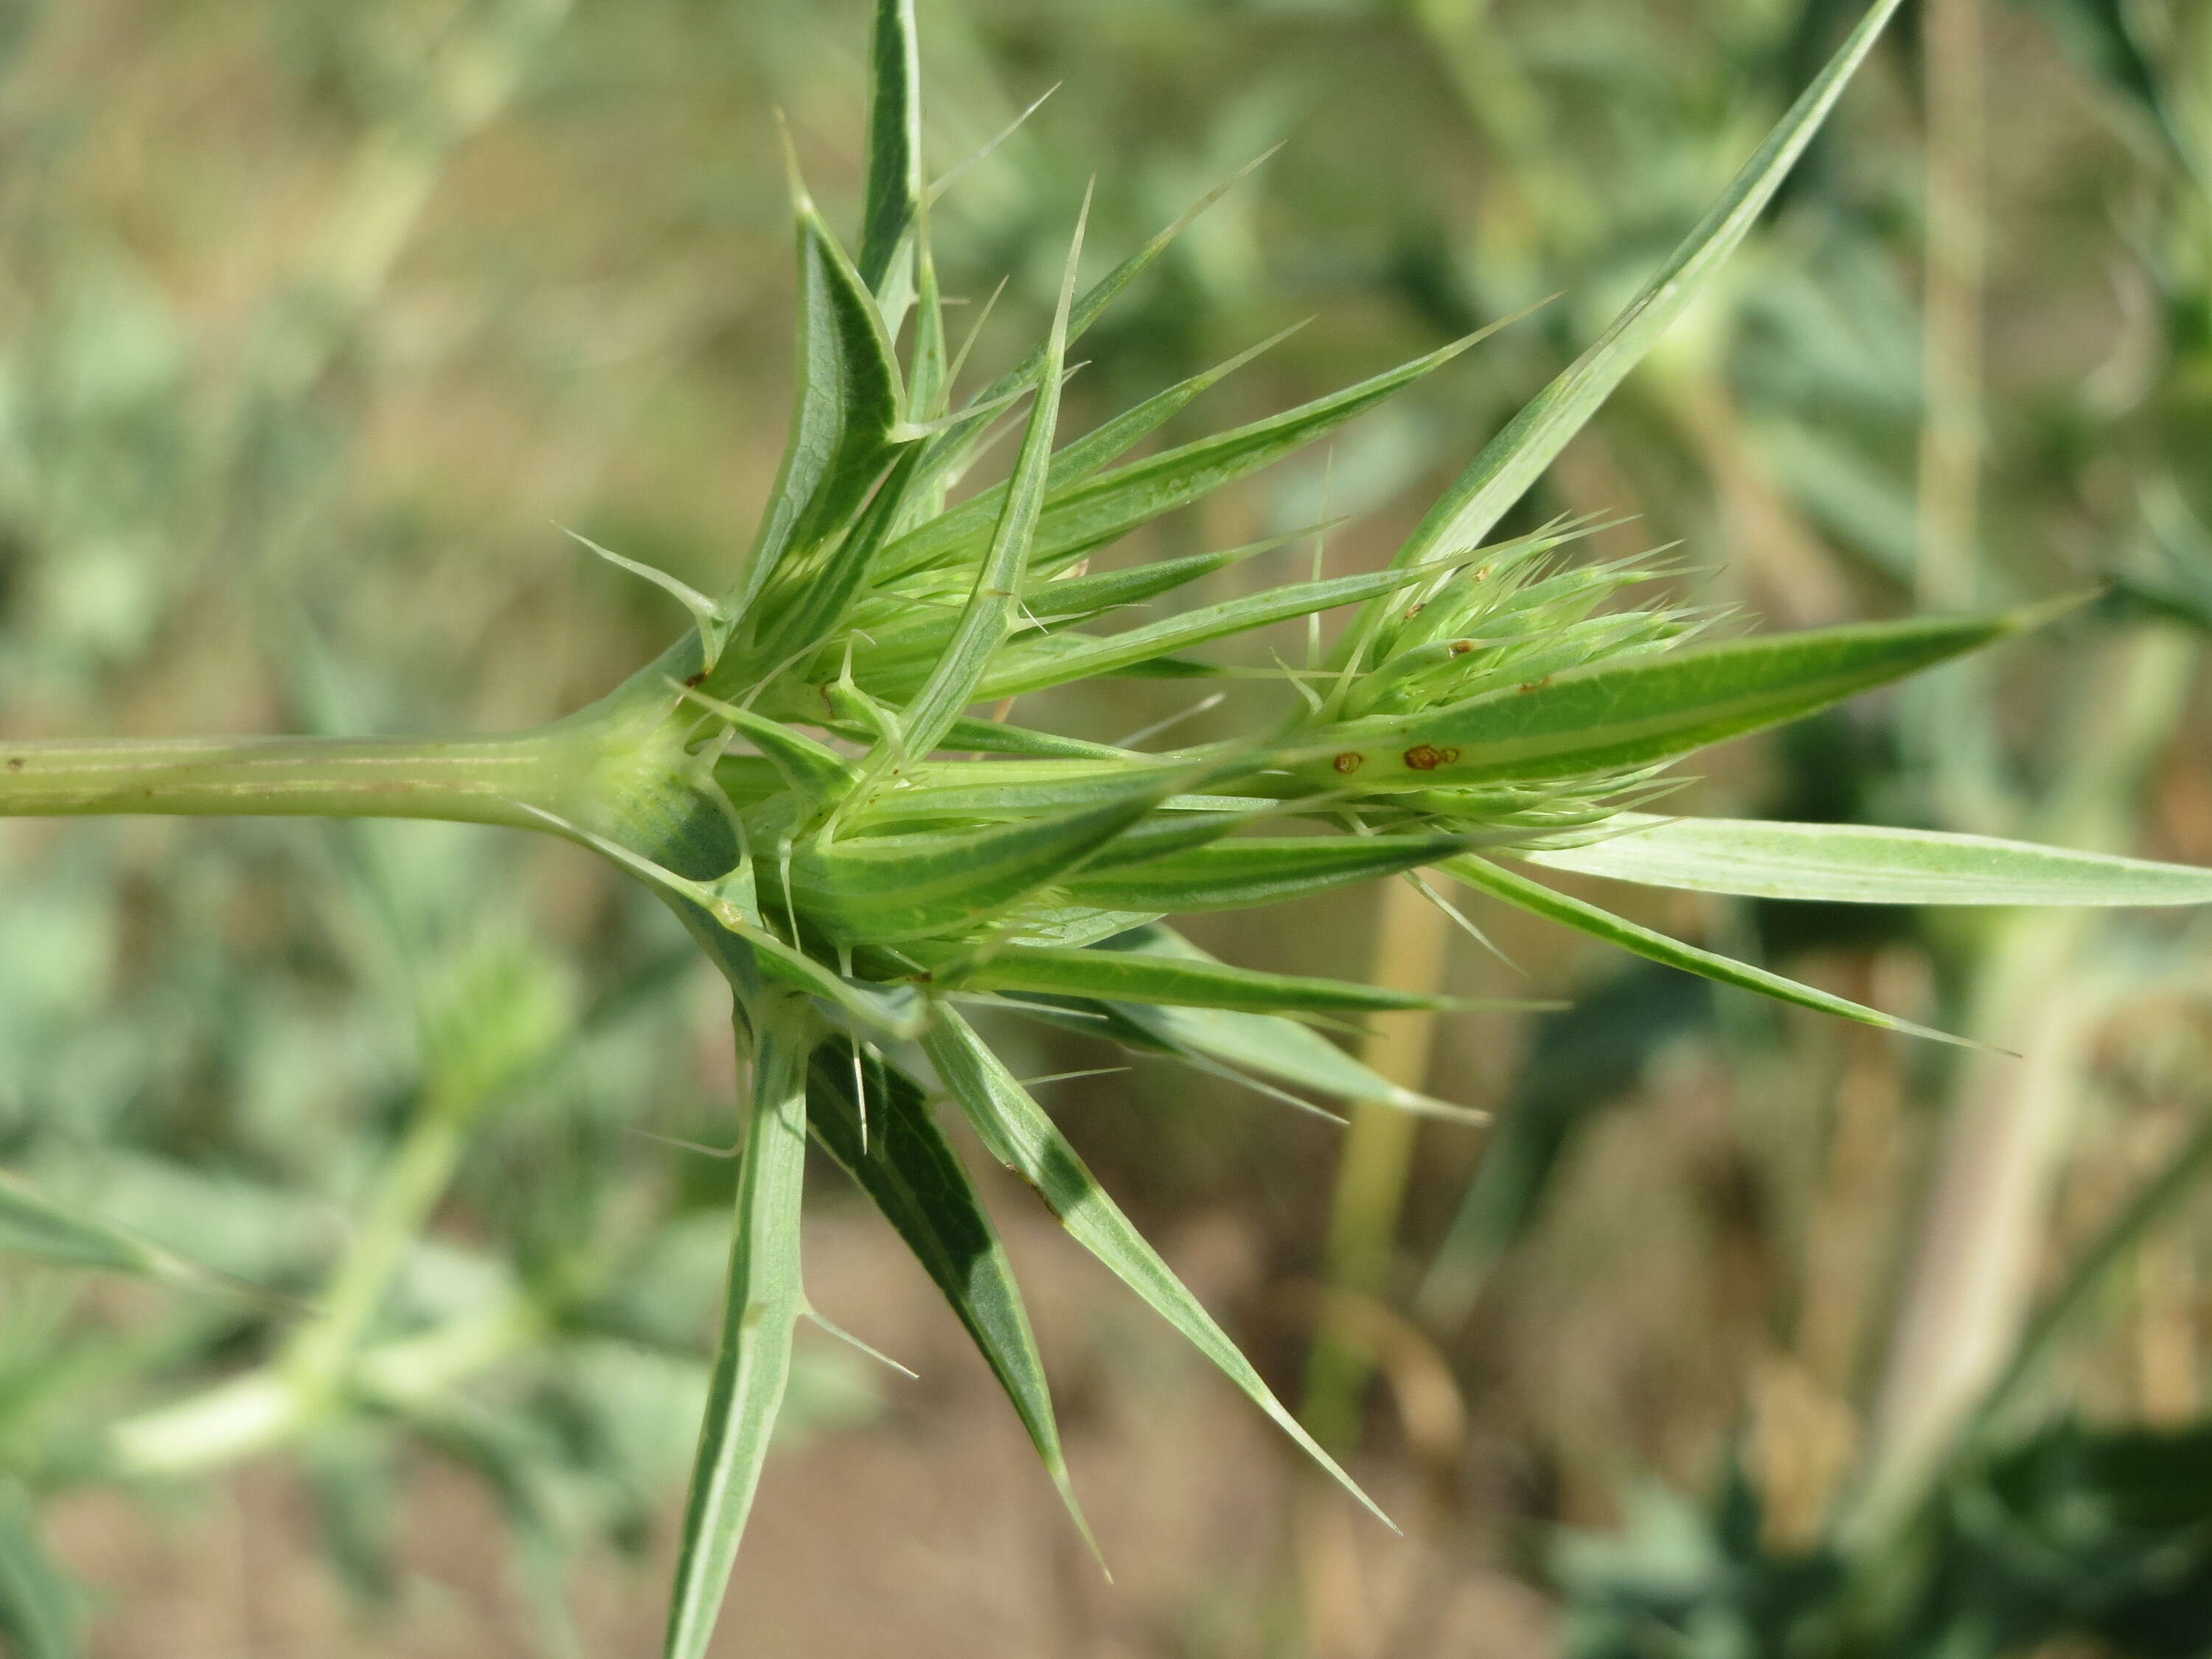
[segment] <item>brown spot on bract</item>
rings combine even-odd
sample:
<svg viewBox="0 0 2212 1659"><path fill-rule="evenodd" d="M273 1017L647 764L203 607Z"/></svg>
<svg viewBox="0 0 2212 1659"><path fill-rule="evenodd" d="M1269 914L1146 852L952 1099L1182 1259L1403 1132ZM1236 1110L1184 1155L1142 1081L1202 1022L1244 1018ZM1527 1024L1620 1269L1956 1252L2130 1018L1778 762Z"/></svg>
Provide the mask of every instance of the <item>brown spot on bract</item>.
<svg viewBox="0 0 2212 1659"><path fill-rule="evenodd" d="M1516 689L1522 692L1530 692L1542 689L1551 684L1553 677L1547 675L1537 680L1521 684Z"/></svg>
<svg viewBox="0 0 2212 1659"><path fill-rule="evenodd" d="M687 677L683 683L688 689L700 685L707 678L705 671L702 670Z"/></svg>
<svg viewBox="0 0 2212 1659"><path fill-rule="evenodd" d="M1365 756L1357 751L1346 751L1335 756L1332 763L1334 770L1340 774L1347 775L1357 770L1364 763Z"/></svg>
<svg viewBox="0 0 2212 1659"><path fill-rule="evenodd" d="M1429 744L1424 744L1404 751L1403 759L1408 769L1423 771L1432 770L1448 758L1455 757L1457 750L1445 751Z"/></svg>
<svg viewBox="0 0 2212 1659"><path fill-rule="evenodd" d="M1468 638L1452 641L1449 647L1450 654L1455 656L1464 655L1475 649L1475 642Z"/></svg>

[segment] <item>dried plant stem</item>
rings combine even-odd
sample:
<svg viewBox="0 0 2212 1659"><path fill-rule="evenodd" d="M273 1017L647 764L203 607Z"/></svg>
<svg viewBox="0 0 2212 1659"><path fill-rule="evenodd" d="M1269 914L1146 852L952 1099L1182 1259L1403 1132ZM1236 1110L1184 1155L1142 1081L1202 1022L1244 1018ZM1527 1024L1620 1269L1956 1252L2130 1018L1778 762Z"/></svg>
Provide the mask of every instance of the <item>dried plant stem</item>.
<svg viewBox="0 0 2212 1659"><path fill-rule="evenodd" d="M1339 1168L1327 1250L1327 1272L1331 1287L1358 1298L1376 1298L1386 1291L1419 1120L1410 1113L1376 1103L1355 1106ZM1387 887L1379 914L1371 982L1391 988L1433 994L1441 988L1449 945L1449 921L1410 880ZM1369 1345L1351 1340L1340 1318L1326 1312L1319 1325L1306 1381L1304 1420L1324 1446L1347 1447L1357 1441L1362 1395L1373 1366ZM1377 1015L1365 1048L1369 1065L1391 1082L1419 1091L1425 1085L1433 1045L1436 1015L1425 1010Z"/></svg>
<svg viewBox="0 0 2212 1659"><path fill-rule="evenodd" d="M1914 1498L2018 1342L2045 1235L2050 1188L2063 1152L2087 1024L2079 981L2069 970L2083 956L2097 923L2089 911L2002 912L1979 953L1969 1030L1984 1042L2021 1055L1984 1051L1966 1060L1949 1107L1876 1402L1862 1521L1894 1514ZM2063 781L2040 829L2051 842L2095 849L2124 847L2135 817L2132 804L2142 774L2169 736L2191 683L2194 652L2184 638L2154 632L2111 646L2069 700L2078 712Z"/></svg>

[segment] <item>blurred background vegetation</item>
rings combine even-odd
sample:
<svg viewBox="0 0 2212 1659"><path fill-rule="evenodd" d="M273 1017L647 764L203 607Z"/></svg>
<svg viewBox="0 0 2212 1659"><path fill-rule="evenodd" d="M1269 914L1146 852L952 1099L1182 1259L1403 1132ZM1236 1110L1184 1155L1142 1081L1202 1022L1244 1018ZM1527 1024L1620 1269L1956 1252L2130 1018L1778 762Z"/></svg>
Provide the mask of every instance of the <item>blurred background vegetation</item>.
<svg viewBox="0 0 2212 1659"><path fill-rule="evenodd" d="M936 1293L857 1204L814 1211L809 1289L830 1315L921 1372L909 1383L828 1340L802 1342L794 1410L737 1576L727 1652L1134 1656L2201 1654L2212 1650L2212 1403L2206 1393L2212 940L2185 918L1928 915L1614 891L1628 914L2025 1056L1957 1053L1768 1007L1486 912L1494 952L1393 900L1316 901L1198 936L1240 961L1443 979L1456 993L1573 1004L1378 1030L1378 1064L1499 1116L1492 1131L1351 1132L1170 1070L1066 1080L1048 1098L1107 1182L1407 1528L1396 1540L1303 1478L1255 1415L998 1184L1113 1586L1103 1584ZM655 1631L726 1233L732 1139L726 1002L657 904L564 846L450 826L58 820L0 829L0 1646L26 1657L631 1653ZM678 0L0 0L0 726L13 735L504 729L574 708L647 656L682 620L557 526L717 588L748 540L784 439L792 295L778 108L834 221L857 209L866 7ZM1731 273L1522 509L1606 514L1593 557L1680 542L1686 589L1778 625L2104 589L2049 640L1717 757L1690 797L1702 808L2016 834L2212 864L2212 781L2197 640L2212 623L2212 10L2194 0L1928 0L1903 21ZM1553 302L1333 445L1188 513L1129 556L1243 543L1328 518L1332 568L1379 563L1424 499L1632 294L1857 15L1841 0L923 0L933 165L949 168L1057 82L1061 90L939 207L939 258L970 314L1009 276L974 361L997 364L1048 309L1070 204L1099 176L1090 246L1111 258L1269 145L1285 144L1085 341L1076 421L1313 318L1168 438L1310 398L1555 293ZM1109 738L1182 710L1173 685L1132 682L1024 717ZM1097 1064L1073 1039L1027 1070Z"/></svg>

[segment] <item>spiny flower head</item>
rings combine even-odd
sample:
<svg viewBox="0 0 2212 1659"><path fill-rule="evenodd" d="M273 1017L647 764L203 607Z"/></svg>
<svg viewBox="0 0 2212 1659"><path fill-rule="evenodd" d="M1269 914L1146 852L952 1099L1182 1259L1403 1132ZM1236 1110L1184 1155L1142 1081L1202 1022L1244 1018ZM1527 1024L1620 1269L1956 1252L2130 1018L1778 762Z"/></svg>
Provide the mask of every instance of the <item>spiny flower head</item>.
<svg viewBox="0 0 2212 1659"><path fill-rule="evenodd" d="M1704 643L1709 615L1621 600L1657 567L1571 560L1583 523L1497 541L1499 522L1753 222L1896 3L1881 0L1720 204L1611 331L1483 449L1382 570L1298 580L1197 605L1189 588L1265 550L1248 547L1109 568L1093 558L1173 511L1320 440L1466 351L1468 338L1279 415L1131 460L1139 445L1269 342L1159 392L1070 441L1058 432L1069 347L1171 241L1188 217L1079 292L1082 213L1046 337L981 389L962 398L927 232L910 0L880 0L863 238L851 258L798 188L799 377L786 457L740 581L718 600L676 586L697 629L576 724L603 752L594 814L558 825L660 885L730 982L754 1073L723 1348L700 1451L667 1651L687 1659L702 1651L765 1447L799 1315L799 1196L809 1134L847 1168L931 1273L995 1370L1073 1513L1073 1492L1021 1298L979 1199L933 1119L930 1075L989 1151L1036 1189L1071 1231L1340 1478L1219 1327L1139 1236L969 1017L980 1007L1041 1019L1256 1083L1422 1111L1452 1109L1383 1079L1314 1029L1317 1016L1448 1006L1442 998L1224 963L1175 933L1170 917L1260 906L1431 866L1486 893L1711 976L1894 1028L1886 1016L1656 936L1525 880L1483 855L1513 849L1546 858L1607 836L1677 759L1711 743L1796 718L2025 626L2029 616L1935 619ZM1023 696L1085 681L1255 678L1277 680L1277 708L1230 739L1151 751L1030 728L1012 715ZM1335 645L1271 672L1218 661L1217 647L1277 624L1342 610ZM955 498L996 435L1012 441L1004 477Z"/></svg>

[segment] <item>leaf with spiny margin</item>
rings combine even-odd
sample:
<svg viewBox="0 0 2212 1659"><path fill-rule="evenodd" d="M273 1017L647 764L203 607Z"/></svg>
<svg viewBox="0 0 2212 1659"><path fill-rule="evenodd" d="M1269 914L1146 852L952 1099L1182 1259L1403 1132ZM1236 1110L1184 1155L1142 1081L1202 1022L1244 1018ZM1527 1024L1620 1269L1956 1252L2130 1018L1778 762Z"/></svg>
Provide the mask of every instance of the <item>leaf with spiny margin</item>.
<svg viewBox="0 0 2212 1659"><path fill-rule="evenodd" d="M857 807L849 823L870 829L914 820L1020 817L1118 801L1143 778L1166 780L1194 774L1194 763L1186 757L1118 754L1103 760L1078 758L1017 761L931 761L910 773L911 788L883 792ZM1160 804L1164 810L1216 811L1280 805L1277 801L1238 796L1170 795Z"/></svg>
<svg viewBox="0 0 2212 1659"><path fill-rule="evenodd" d="M1293 775L1316 787L1355 787L1363 793L1504 779L1532 780L1590 775L1661 763L1714 743L1802 718L1853 696L2042 623L2054 612L2042 607L1983 616L1922 618L1763 635L1569 671L1547 680L1415 714L1353 720L1334 728L1292 768Z"/></svg>
<svg viewBox="0 0 2212 1659"><path fill-rule="evenodd" d="M1975 1046L1959 1037L1895 1018L1768 971L1693 947L1629 921L1600 908L1571 897L1470 854L1444 861L1439 867L1455 879L1538 916L1565 925L1662 964L1680 969L1713 981L1749 990L1779 1001L1835 1015L1871 1026L1958 1046Z"/></svg>
<svg viewBox="0 0 2212 1659"><path fill-rule="evenodd" d="M800 1266L800 1201L805 1159L807 1066L817 1031L811 1009L798 999L776 994L753 1006L752 1105L738 1182L735 1228L722 1325L689 1492L663 1659L704 1659L787 1383L795 1323L805 1307Z"/></svg>
<svg viewBox="0 0 2212 1659"><path fill-rule="evenodd" d="M1528 852L1520 856L1546 866L1656 886L1765 898L1908 905L2174 906L2212 902L2212 869L1964 835L1857 825L1666 817L1621 813L1607 823L1624 831L1583 847Z"/></svg>
<svg viewBox="0 0 2212 1659"><path fill-rule="evenodd" d="M196 1291L237 1289L218 1274L152 1243L134 1231L79 1206L64 1202L15 1173L0 1170L0 1251L56 1266L125 1273Z"/></svg>
<svg viewBox="0 0 2212 1659"><path fill-rule="evenodd" d="M1120 295L1201 215L1274 152L1271 149L1213 187L1176 220L1078 298L1068 310L1065 337L1056 355L1064 362L1066 345L1079 339ZM971 423L929 439L921 480L927 487L957 472L984 434L982 428ZM1036 348L968 401L965 409L982 410L1030 386L1043 384L1042 368L1052 354L1049 341Z"/></svg>
<svg viewBox="0 0 2212 1659"><path fill-rule="evenodd" d="M793 728L742 708L695 691L690 694L702 708L726 723L759 750L776 769L786 787L818 801L841 798L858 776L854 765L841 753Z"/></svg>
<svg viewBox="0 0 2212 1659"><path fill-rule="evenodd" d="M1654 278L1589 349L1515 416L1435 504L1400 552L1401 562L1425 562L1434 552L1471 546L1484 539L1671 325L1703 293L1709 280L1756 222L1871 49L1901 0L1877 0L1838 51Z"/></svg>
<svg viewBox="0 0 2212 1659"><path fill-rule="evenodd" d="M886 538L910 496L921 450L909 445L894 463L863 511L846 533L779 586L791 596L751 653L754 661L770 671L801 653L809 643L830 643L842 629L883 551Z"/></svg>
<svg viewBox="0 0 2212 1659"><path fill-rule="evenodd" d="M1226 550L1152 562L1127 568L1053 580L1026 595L1030 615L1048 623L1063 619L1088 617L1113 608L1140 604L1313 532L1304 531Z"/></svg>
<svg viewBox="0 0 2212 1659"><path fill-rule="evenodd" d="M930 676L902 714L905 751L923 756L936 747L946 730L975 697L977 684L1008 632L1024 580L1044 494L1053 435L1057 420L1071 303L1089 203L1087 196L1073 235L1028 424L990 545L960 617ZM878 745L878 766L889 750Z"/></svg>
<svg viewBox="0 0 2212 1659"><path fill-rule="evenodd" d="M1271 417L1210 436L1054 491L1047 500L1035 539L1032 568L1042 571L1066 562L1312 443L1396 394L1462 353L1504 324L1499 323L1344 390ZM972 526L958 543L933 547L931 562L950 559L975 547L981 535ZM915 568L926 561L908 556L902 544L886 551L885 570ZM921 546L934 527L924 526L908 538Z"/></svg>
<svg viewBox="0 0 2212 1659"><path fill-rule="evenodd" d="M978 695L985 698L1014 696L1076 680L1116 674L1137 668L1179 649L1362 600L1410 584L1420 573L1400 569L1291 584L1207 606L1108 636L1050 633L1017 639L1001 651L981 682Z"/></svg>
<svg viewBox="0 0 2212 1659"><path fill-rule="evenodd" d="M808 198L794 181L798 228L797 386L787 447L767 511L750 556L740 608L748 611L787 553L831 536L857 510L896 447L902 396L890 340L872 295ZM721 684L732 665L726 656L715 684Z"/></svg>
<svg viewBox="0 0 2212 1659"><path fill-rule="evenodd" d="M1294 331L1288 328L1223 362L1162 391L1054 453L1048 471L1048 503L1055 491L1069 489L1136 446L1208 389ZM1001 482L901 537L885 557L885 569L896 574L925 568L964 548L980 544L990 532L1006 498L1008 485Z"/></svg>
<svg viewBox="0 0 2212 1659"><path fill-rule="evenodd" d="M83 1650L79 1636L78 1597L40 1538L36 1513L29 1500L14 1481L0 1481L0 1647L16 1659L77 1659Z"/></svg>
<svg viewBox="0 0 2212 1659"><path fill-rule="evenodd" d="M1055 1125L956 1010L943 1006L938 1021L923 1037L924 1050L991 1154L1032 1185L1066 1231L1200 1350L1307 1452L1387 1525L1388 1518L1291 1415L1230 1338L1111 1200Z"/></svg>
<svg viewBox="0 0 2212 1659"><path fill-rule="evenodd" d="M1103 1006L1126 1029L1098 1033L1128 1046L1141 1046L1185 1057L1200 1055L1342 1100L1424 1112L1437 1103L1389 1080L1305 1024L1275 1016L1216 1009L1109 1003ZM1100 951L1137 951L1203 965L1218 962L1164 922L1152 921L1101 941Z"/></svg>
<svg viewBox="0 0 2212 1659"><path fill-rule="evenodd" d="M931 245L928 213L926 204L919 210L915 226L916 324L908 376L908 422L917 426L935 422L945 416L951 371L944 324L943 303ZM916 510L932 514L943 511L943 496L939 492Z"/></svg>
<svg viewBox="0 0 2212 1659"><path fill-rule="evenodd" d="M672 902L679 918L742 996L765 981L816 997L839 1008L845 1014L896 1040L912 1036L920 1012L918 994L908 986L871 984L846 978L769 930L759 911L752 864L747 860L713 883L690 880L617 842L538 809L527 809L559 833L599 852L651 884Z"/></svg>
<svg viewBox="0 0 2212 1659"><path fill-rule="evenodd" d="M917 35L913 0L878 0L871 46L872 88L866 138L867 160L862 230L857 268L860 278L878 296L888 322L904 308L889 303L890 280L910 231L915 228L922 196L921 119Z"/></svg>
<svg viewBox="0 0 2212 1659"><path fill-rule="evenodd" d="M1062 884L1078 902L1105 908L1177 914L1238 908L1279 902L1383 877L1466 852L1471 842L1467 836L1434 834L1409 836L1315 836L1279 838L1239 837L1120 867L1079 873Z"/></svg>
<svg viewBox="0 0 2212 1659"><path fill-rule="evenodd" d="M1336 980L1273 973L1146 952L1097 949L1006 946L993 951L976 965L939 976L960 989L1044 994L1268 1013L1355 1012L1443 1008L1452 1006L1448 999Z"/></svg>
<svg viewBox="0 0 2212 1659"><path fill-rule="evenodd" d="M1052 817L978 829L832 840L812 836L794 845L789 861L791 896L802 917L836 940L894 944L988 918L1079 866L1192 778L1189 768L1164 773L1155 770L1123 785L1106 803Z"/></svg>
<svg viewBox="0 0 2212 1659"><path fill-rule="evenodd" d="M1136 751L971 716L963 716L950 727L940 745L941 749L1051 758L1094 759L1117 762L1130 758Z"/></svg>
<svg viewBox="0 0 2212 1659"><path fill-rule="evenodd" d="M808 1119L817 1139L866 1193L942 1291L1002 1386L1079 1531L1091 1540L1065 1461L1047 1378L1015 1276L980 1195L930 1112L920 1085L872 1052L863 1061L863 1079L856 1085L854 1049L843 1038L832 1038L817 1048L809 1073ZM866 1088L865 1107L855 1091Z"/></svg>
<svg viewBox="0 0 2212 1659"><path fill-rule="evenodd" d="M1087 861L1083 869L1091 873L1158 859L1185 849L1204 846L1255 823L1277 809L1273 805L1228 810L1186 810L1160 812L1131 827Z"/></svg>

